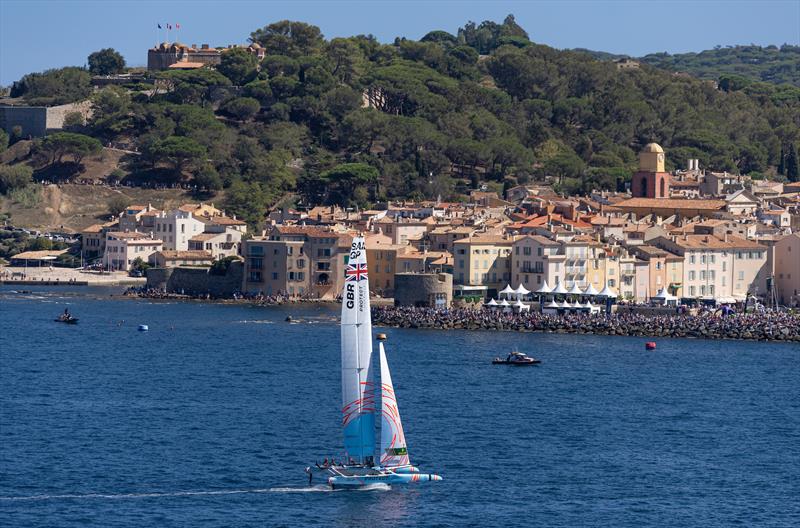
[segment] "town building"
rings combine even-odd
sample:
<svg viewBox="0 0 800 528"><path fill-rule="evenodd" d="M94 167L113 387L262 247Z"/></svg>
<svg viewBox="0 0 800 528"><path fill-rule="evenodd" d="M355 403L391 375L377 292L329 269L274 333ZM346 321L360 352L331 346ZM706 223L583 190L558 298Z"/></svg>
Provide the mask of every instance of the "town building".
<svg viewBox="0 0 800 528"><path fill-rule="evenodd" d="M800 233L794 233L778 240L774 246L774 281L772 285L775 289L778 302L784 305L794 307L800 306Z"/></svg>
<svg viewBox="0 0 800 528"><path fill-rule="evenodd" d="M631 182L631 189L633 197L658 199L669 198L670 194L670 185L671 177L669 173L665 171L665 156L663 148L654 142L646 145L639 155L639 169L633 176Z"/></svg>
<svg viewBox="0 0 800 528"><path fill-rule="evenodd" d="M492 293L500 290L511 281L511 259L512 249L515 237L507 235L492 235L478 234L454 242L454 282L459 285L479 287L487 293Z"/></svg>
<svg viewBox="0 0 800 528"><path fill-rule="evenodd" d="M181 251L187 251L189 248L189 240L193 237L205 231L205 224L200 220L194 218L192 213L179 209L171 211L164 211L157 214L154 218L154 228L153 233L155 237L163 240L165 249Z"/></svg>
<svg viewBox="0 0 800 528"><path fill-rule="evenodd" d="M190 46L177 42L172 43L164 42L148 50L148 56L147 67L148 71L160 71L172 69L195 69L205 67L214 67L220 64L223 53L232 49L241 48L255 56L259 63L265 56L264 48L255 42L246 46L211 47L207 44L202 44L199 48L195 43Z"/></svg>
<svg viewBox="0 0 800 528"><path fill-rule="evenodd" d="M106 246L104 256L104 266L108 269L114 271L129 271L136 260L140 259L145 263L149 262L151 255L163 249L163 242L159 239L153 239L148 234L137 232L125 232L115 231L106 233Z"/></svg>
<svg viewBox="0 0 800 528"><path fill-rule="evenodd" d="M205 267L209 266L213 263L214 259L211 253L207 251L200 251L192 250L184 251L162 250L152 254L150 258L150 262L153 266L161 268L166 268L184 266L198 266Z"/></svg>

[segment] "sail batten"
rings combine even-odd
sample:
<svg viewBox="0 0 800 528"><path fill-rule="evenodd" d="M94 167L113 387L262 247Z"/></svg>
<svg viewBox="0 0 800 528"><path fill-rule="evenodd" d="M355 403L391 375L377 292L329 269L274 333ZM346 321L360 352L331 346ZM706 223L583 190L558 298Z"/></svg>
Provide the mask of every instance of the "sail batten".
<svg viewBox="0 0 800 528"><path fill-rule="evenodd" d="M368 463L374 455L375 437L375 391L372 368L372 337L366 252L364 237L354 237L345 271L345 283L342 301L341 334L342 382L342 406L345 456L358 463Z"/></svg>

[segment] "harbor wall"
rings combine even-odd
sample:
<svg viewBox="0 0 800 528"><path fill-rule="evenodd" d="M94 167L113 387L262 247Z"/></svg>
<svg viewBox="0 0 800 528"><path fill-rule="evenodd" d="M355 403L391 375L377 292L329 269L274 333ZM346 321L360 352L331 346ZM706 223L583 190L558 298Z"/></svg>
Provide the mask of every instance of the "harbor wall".
<svg viewBox="0 0 800 528"><path fill-rule="evenodd" d="M225 275L214 275L209 272L210 268L196 267L151 268L147 270L147 288L161 290L172 293L194 296L204 296L208 295L215 298L225 298L232 297L234 293L241 290L244 268L242 262L231 262Z"/></svg>

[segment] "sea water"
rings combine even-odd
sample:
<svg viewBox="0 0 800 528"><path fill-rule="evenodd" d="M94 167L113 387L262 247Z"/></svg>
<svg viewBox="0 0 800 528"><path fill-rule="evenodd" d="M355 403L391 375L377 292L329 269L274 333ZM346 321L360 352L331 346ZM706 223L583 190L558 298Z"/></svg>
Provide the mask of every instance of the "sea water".
<svg viewBox="0 0 800 528"><path fill-rule="evenodd" d="M30 288L32 293L16 293L8 286L0 288L0 526L128 526L132 527L225 526L797 526L800 522L800 347L791 344L659 339L657 351L645 351L643 338L514 333L383 329L389 336L386 347L412 461L424 471L442 474L444 481L403 487L376 486L363 492L330 491L320 479L309 485L303 468L326 457L341 455L338 307L325 305L272 307L119 299L119 289ZM490 361L516 348L544 361L537 367L494 366ZM52 320L67 307L80 322L66 326Z"/></svg>

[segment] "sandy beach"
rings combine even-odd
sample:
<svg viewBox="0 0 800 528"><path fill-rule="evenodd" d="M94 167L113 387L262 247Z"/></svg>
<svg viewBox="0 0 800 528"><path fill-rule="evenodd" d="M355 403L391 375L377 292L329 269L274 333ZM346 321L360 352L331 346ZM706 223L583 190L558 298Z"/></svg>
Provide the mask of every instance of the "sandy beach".
<svg viewBox="0 0 800 528"><path fill-rule="evenodd" d="M120 284L133 285L141 285L147 282L145 278L130 277L126 272L103 272L54 267L11 267L1 266L0 271L0 278L3 284L12 285L16 283L22 283L26 281L67 283L76 282L80 283L85 282L89 285L116 285Z"/></svg>

